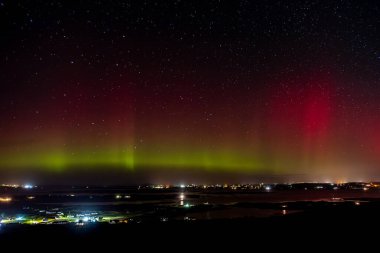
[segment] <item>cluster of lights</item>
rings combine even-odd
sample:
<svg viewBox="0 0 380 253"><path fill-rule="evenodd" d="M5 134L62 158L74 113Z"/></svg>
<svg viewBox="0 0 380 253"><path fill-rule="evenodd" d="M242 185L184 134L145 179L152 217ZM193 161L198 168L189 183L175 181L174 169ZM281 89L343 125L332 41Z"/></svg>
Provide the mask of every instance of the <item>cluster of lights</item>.
<svg viewBox="0 0 380 253"><path fill-rule="evenodd" d="M163 185L159 184L161 185L152 185L152 188L155 189L168 189L172 186L168 185Z"/></svg>
<svg viewBox="0 0 380 253"><path fill-rule="evenodd" d="M0 197L0 202L11 202L12 200L12 198L8 197Z"/></svg>
<svg viewBox="0 0 380 253"><path fill-rule="evenodd" d="M1 184L2 187L14 188L18 188L31 189L35 187L36 186L34 186L30 184L18 185L20 184Z"/></svg>
<svg viewBox="0 0 380 253"><path fill-rule="evenodd" d="M194 184L188 184L168 185L162 185L164 184L145 186L139 186L139 189L147 188L154 189L168 189L173 187L176 188L184 189L191 188L201 188L206 189L211 188L223 188L227 189L228 188L233 190L244 189L256 189L258 190L263 188L264 187L264 183L259 183L261 184L208 184L200 184L202 185Z"/></svg>
<svg viewBox="0 0 380 253"><path fill-rule="evenodd" d="M39 224L46 224L46 225L55 223L60 224L74 223L77 225L82 226L88 223L103 222L108 222L112 224L113 221L117 221L117 224L121 222L126 223L128 222L127 218L124 216L99 217L97 212L88 213L84 214L70 215L65 216L61 211L55 218L46 218L33 216L29 217L21 215L14 217L0 218L0 224L12 224L16 223L32 225Z"/></svg>
<svg viewBox="0 0 380 253"><path fill-rule="evenodd" d="M286 189L294 189L292 188L304 184L310 184L310 186L303 189L308 190L313 189L320 190L329 189L338 190L344 187L350 187L350 189L358 189L366 191L375 188L380 188L380 183L372 183L353 182L339 181L335 183L328 181L323 183L317 182L299 182L279 184L275 183L259 183L237 184L199 184L201 185L193 184L181 184L173 185L161 184L155 185L139 186L138 190L139 189L167 189L172 188L189 189L193 188L210 189L220 189L243 190L258 190L271 191L275 189L277 185L283 185L289 187Z"/></svg>
<svg viewBox="0 0 380 253"><path fill-rule="evenodd" d="M118 194L116 195L115 196L116 199L120 199L125 198L125 199L129 199L132 197L129 195L123 195L125 196Z"/></svg>
<svg viewBox="0 0 380 253"><path fill-rule="evenodd" d="M21 186L17 184L3 184L0 186L4 187L17 188L18 188Z"/></svg>

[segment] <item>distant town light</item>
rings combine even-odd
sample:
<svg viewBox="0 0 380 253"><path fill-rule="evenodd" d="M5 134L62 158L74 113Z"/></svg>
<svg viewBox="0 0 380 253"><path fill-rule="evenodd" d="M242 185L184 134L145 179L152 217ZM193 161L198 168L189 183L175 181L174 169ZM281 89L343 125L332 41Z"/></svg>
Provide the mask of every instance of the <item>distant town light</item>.
<svg viewBox="0 0 380 253"><path fill-rule="evenodd" d="M270 191L272 188L270 186L266 186L265 189L266 191Z"/></svg>
<svg viewBox="0 0 380 253"><path fill-rule="evenodd" d="M0 197L0 202L8 202L12 201L12 198L8 197Z"/></svg>
<svg viewBox="0 0 380 253"><path fill-rule="evenodd" d="M3 184L0 186L5 187L18 188L21 186L17 184Z"/></svg>
<svg viewBox="0 0 380 253"><path fill-rule="evenodd" d="M185 188L186 187L183 183L182 185L181 183L180 188Z"/></svg>
<svg viewBox="0 0 380 253"><path fill-rule="evenodd" d="M34 187L32 186L34 185L27 184L23 185L23 188L26 189L31 189Z"/></svg>

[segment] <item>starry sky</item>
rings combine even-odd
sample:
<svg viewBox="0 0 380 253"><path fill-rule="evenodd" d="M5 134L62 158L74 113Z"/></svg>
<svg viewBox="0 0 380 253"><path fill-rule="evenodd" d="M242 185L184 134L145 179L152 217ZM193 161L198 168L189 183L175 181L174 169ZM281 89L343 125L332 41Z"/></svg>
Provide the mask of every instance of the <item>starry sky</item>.
<svg viewBox="0 0 380 253"><path fill-rule="evenodd" d="M252 181L265 179L274 181L299 180L319 181L380 179L380 9L377 1L228 1L103 1L99 0L57 1L2 1L0 8L0 176L7 180L27 179L42 182L160 182Z"/></svg>

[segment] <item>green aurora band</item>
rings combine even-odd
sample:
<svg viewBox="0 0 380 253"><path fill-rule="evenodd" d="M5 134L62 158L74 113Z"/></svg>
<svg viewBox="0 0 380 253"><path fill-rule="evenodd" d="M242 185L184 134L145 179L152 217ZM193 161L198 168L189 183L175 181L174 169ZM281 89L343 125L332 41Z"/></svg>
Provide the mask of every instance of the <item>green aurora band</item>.
<svg viewBox="0 0 380 253"><path fill-rule="evenodd" d="M227 150L211 151L199 149L183 152L179 151L159 152L150 151L144 152L138 152L133 148L126 149L122 151L116 149L100 150L93 151L91 150L83 150L67 153L57 150L41 152L36 151L21 155L9 154L0 156L0 166L4 168L20 169L29 168L61 172L75 168L93 168L91 169L118 168L132 171L140 168L191 168L209 170L232 170L230 169L260 171L264 166L263 161L250 155L234 150Z"/></svg>

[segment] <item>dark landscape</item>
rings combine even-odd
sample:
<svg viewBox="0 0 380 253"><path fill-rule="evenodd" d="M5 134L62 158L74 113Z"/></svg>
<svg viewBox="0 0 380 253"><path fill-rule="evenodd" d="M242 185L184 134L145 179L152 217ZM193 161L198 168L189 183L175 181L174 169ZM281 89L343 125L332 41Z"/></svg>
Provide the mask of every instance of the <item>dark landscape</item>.
<svg viewBox="0 0 380 253"><path fill-rule="evenodd" d="M354 182L337 184L331 183L256 184L237 185L150 185L125 187L67 186L7 186L1 187L1 216L0 235L2 239L30 238L34 235L57 238L120 238L129 234L150 233L157 230L194 229L207 227L216 233L217 228L242 230L246 229L273 230L283 228L303 228L324 229L331 225L337 231L346 226L362 226L369 222L375 226L380 208L380 183L371 183Z"/></svg>

